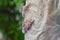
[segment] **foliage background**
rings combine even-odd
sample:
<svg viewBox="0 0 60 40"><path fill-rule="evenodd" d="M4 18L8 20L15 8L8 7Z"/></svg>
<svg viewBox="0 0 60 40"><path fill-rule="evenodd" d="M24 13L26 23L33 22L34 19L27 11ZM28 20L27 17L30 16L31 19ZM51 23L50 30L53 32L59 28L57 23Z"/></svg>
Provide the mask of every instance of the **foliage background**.
<svg viewBox="0 0 60 40"><path fill-rule="evenodd" d="M5 37L5 40L24 40L24 36L22 32L21 31L22 24L23 18L21 13L21 9L23 5L24 5L26 0L0 0L0 31L2 31Z"/></svg>

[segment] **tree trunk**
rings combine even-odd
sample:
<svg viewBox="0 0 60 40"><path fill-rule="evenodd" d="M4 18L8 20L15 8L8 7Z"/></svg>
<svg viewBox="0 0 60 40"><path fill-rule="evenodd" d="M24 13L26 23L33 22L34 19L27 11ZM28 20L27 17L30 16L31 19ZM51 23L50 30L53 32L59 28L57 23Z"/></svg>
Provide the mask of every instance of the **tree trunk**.
<svg viewBox="0 0 60 40"><path fill-rule="evenodd" d="M59 32L58 28L60 28L59 26L58 27L54 27L57 26L56 23L54 20L52 20L52 17L54 19L54 17L53 16L56 15L56 13L59 11L55 12L55 11L60 9L60 0L26 0L26 5L30 3L31 5L29 6L28 10L26 11L25 18L24 18L24 21L31 19L34 20L34 23L32 24L32 27L30 28L30 30L28 30L28 32L25 34L25 40L60 40L60 39L58 39L59 37L57 36ZM58 32L58 33L55 32ZM60 12L59 13L60 13ZM51 18L51 19L50 18ZM56 19L56 18L55 18ZM54 22L53 21L54 21ZM56 29L55 29L56 28ZM58 38L57 37L58 37Z"/></svg>

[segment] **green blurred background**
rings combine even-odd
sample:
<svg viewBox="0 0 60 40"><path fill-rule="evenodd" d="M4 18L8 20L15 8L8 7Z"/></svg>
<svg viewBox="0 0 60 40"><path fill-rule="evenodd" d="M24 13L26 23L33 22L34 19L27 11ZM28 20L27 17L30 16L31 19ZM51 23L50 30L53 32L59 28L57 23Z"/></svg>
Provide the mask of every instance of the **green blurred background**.
<svg viewBox="0 0 60 40"><path fill-rule="evenodd" d="M24 35L21 31L23 18L22 15L21 10L22 12L22 6L26 5L25 4L25 1L27 0L0 0L0 35L1 37L1 33L3 35L3 39L1 40L24 40ZM2 38L0 38L0 39L1 39Z"/></svg>

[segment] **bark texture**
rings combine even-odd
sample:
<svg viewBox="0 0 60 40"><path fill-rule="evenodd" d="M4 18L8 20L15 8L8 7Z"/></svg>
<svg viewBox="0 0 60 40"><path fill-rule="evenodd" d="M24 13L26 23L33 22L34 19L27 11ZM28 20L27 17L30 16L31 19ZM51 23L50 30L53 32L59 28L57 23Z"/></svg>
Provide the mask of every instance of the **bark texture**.
<svg viewBox="0 0 60 40"><path fill-rule="evenodd" d="M30 31L29 29L28 31L25 35L25 40L60 40L60 21L59 16L60 18L60 11L59 13L60 9L60 0L26 0L26 6L29 2L31 4L27 11L26 12L25 16L24 21L31 19L34 20L34 24L33 22L31 29L30 27Z"/></svg>

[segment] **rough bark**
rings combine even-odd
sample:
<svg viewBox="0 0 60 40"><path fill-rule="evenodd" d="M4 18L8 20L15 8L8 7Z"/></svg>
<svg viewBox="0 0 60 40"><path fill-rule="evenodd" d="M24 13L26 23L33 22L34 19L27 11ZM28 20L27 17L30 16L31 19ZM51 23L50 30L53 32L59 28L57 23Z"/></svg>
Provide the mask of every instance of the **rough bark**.
<svg viewBox="0 0 60 40"><path fill-rule="evenodd" d="M60 15L58 16L57 14L60 14L59 10L60 11L60 0L26 0L26 6L29 3L31 4L27 11L26 11L25 18L24 18L24 21L28 20L28 19L31 19L34 20L34 23L32 24L32 27L30 28L30 30L28 30L28 32L25 34L25 40L60 40L59 38L60 38L60 36L57 35L60 35L59 33L60 33L60 23L58 23L60 20L59 20L59 17ZM58 20L57 20L58 17ZM56 15L57 15L57 16ZM59 21L58 20L59 20Z"/></svg>

